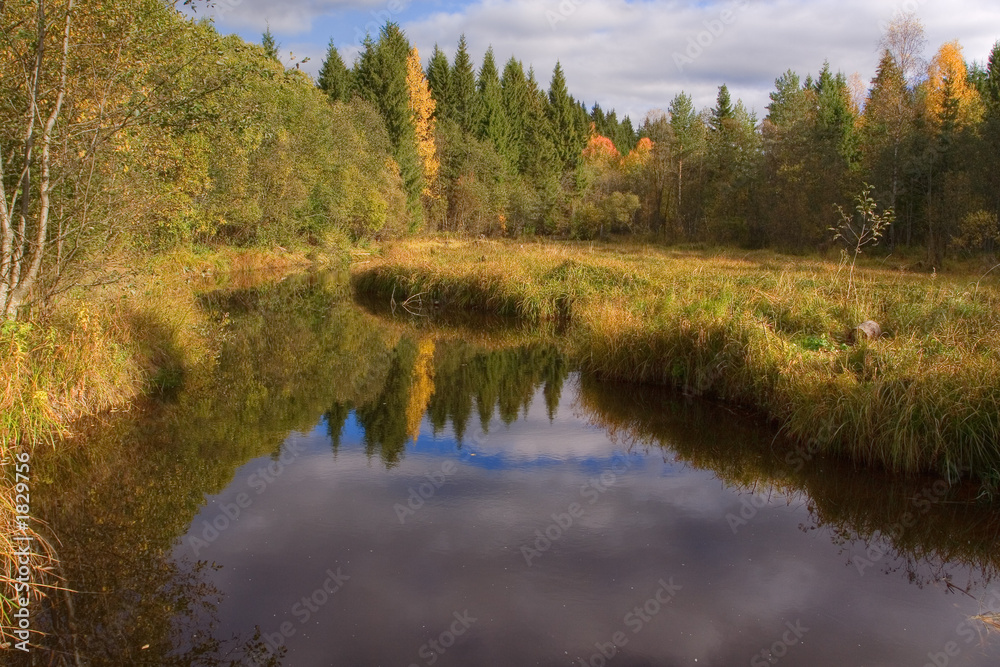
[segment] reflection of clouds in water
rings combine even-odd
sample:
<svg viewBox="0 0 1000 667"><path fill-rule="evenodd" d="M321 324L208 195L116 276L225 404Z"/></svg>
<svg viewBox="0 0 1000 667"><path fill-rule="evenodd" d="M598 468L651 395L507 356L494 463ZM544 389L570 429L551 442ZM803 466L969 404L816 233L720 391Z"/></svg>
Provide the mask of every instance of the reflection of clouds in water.
<svg viewBox="0 0 1000 667"><path fill-rule="evenodd" d="M776 496L734 535L725 516L740 511L745 496L726 488L711 472L664 463L658 451L630 466L592 503L580 491L589 480L607 470L616 450L605 436L571 416L568 398L551 426L537 396L527 417L506 428L495 423L488 438L457 453L444 437L431 444L424 436L391 471L366 456L357 439L347 436L334 459L322 428L305 438L307 453L287 470L205 554L225 566L213 579L228 594L219 611L224 628L277 627L328 568L340 566L351 578L340 593L290 639L289 665L411 664L419 647L446 627L453 614L467 609L480 620L447 652L447 664L568 664L594 653L594 646L622 628L625 615L655 592L658 579L672 577L683 586L676 599L638 634L633 634L614 664L742 664L780 638L786 623L800 621L811 630L803 643L795 645L786 659L788 665L921 664L927 652L950 641L952 629L974 610L965 600L944 599L938 590L912 587L899 575L858 577L825 530L802 531L813 523L801 501ZM392 508L446 460L457 460L459 469L401 526ZM520 549L576 501L584 512L531 568L526 567ZM220 501L242 490L260 460L242 468ZM989 647L966 657L969 665L993 664ZM476 458L502 457L504 466L480 466ZM561 464L534 465L538 460L563 459Z"/></svg>

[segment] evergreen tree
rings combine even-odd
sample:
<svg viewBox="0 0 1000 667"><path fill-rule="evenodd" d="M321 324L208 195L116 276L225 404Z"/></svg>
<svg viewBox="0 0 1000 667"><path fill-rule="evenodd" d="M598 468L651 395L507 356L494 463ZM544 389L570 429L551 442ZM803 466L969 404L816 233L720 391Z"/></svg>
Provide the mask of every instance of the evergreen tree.
<svg viewBox="0 0 1000 667"><path fill-rule="evenodd" d="M578 134L577 127L577 108L567 89L565 77L560 62L556 63L549 88L547 112L557 158L563 170L572 168L576 163L579 154L582 150L586 137L581 138Z"/></svg>
<svg viewBox="0 0 1000 667"><path fill-rule="evenodd" d="M901 184L900 179L906 139L913 123L913 110L911 97L904 73L888 50L883 53L876 75L873 79L861 121L860 144L862 160L870 182L876 186L877 193L884 193L883 197L887 206L896 208Z"/></svg>
<svg viewBox="0 0 1000 667"><path fill-rule="evenodd" d="M733 111L730 94L727 85L723 84L719 89L716 107L712 109L710 126L714 132L722 132L726 121L732 119L733 115Z"/></svg>
<svg viewBox="0 0 1000 667"><path fill-rule="evenodd" d="M621 146L629 148L635 145L639 138L630 117L626 116L620 123L618 132L615 140L616 146Z"/></svg>
<svg viewBox="0 0 1000 667"><path fill-rule="evenodd" d="M590 113L590 120L596 132L600 135L610 137L609 126L610 124L606 115L602 109L599 103L595 103Z"/></svg>
<svg viewBox="0 0 1000 667"><path fill-rule="evenodd" d="M790 127L804 118L807 113L807 96L798 74L789 69L775 81L776 89L769 94L771 102L767 107L768 113L766 120L774 126L785 128Z"/></svg>
<svg viewBox="0 0 1000 667"><path fill-rule="evenodd" d="M446 55L436 44L427 71L427 78L429 87L436 104L435 117L438 121L453 120L453 109L451 97L451 71Z"/></svg>
<svg viewBox="0 0 1000 667"><path fill-rule="evenodd" d="M528 81L521 63L512 56L505 65L501 83L503 103L510 129L510 153L514 165L521 171L526 161L525 151L533 149L526 143L527 128L532 94L529 89Z"/></svg>
<svg viewBox="0 0 1000 667"><path fill-rule="evenodd" d="M350 74L332 39L329 44L326 58L321 67L318 78L318 87L326 93L332 101L341 101L346 103L350 97Z"/></svg>
<svg viewBox="0 0 1000 667"><path fill-rule="evenodd" d="M559 179L562 171L558 158L558 151L554 141L555 132L550 122L549 101L545 92L540 89L534 74L533 69L529 69L527 84L528 92L528 102L526 118L525 149L521 157L520 171L525 175L538 193L537 230L541 232L550 231L555 228L559 221L559 210L561 193Z"/></svg>
<svg viewBox="0 0 1000 667"><path fill-rule="evenodd" d="M818 142L829 149L831 155L839 157L848 167L857 160L857 138L855 132L855 120L846 79L842 73L832 74L829 63L825 63L815 86L817 103L816 132Z"/></svg>
<svg viewBox="0 0 1000 667"><path fill-rule="evenodd" d="M458 48L450 75L451 93L450 101L454 114L454 120L465 133L474 133L476 126L476 81L472 62L468 53L466 38L462 35L459 41Z"/></svg>
<svg viewBox="0 0 1000 667"><path fill-rule="evenodd" d="M490 46L484 57L477 84L477 101L478 111L476 115L478 120L476 136L482 140L491 142L497 152L509 165L516 164L517 156L513 154L510 125L503 99L503 91L492 48Z"/></svg>
<svg viewBox="0 0 1000 667"><path fill-rule="evenodd" d="M268 25L262 36L262 45L267 56L275 60L280 62L279 52L280 48L280 44L278 44Z"/></svg>
<svg viewBox="0 0 1000 667"><path fill-rule="evenodd" d="M993 47L987 66L983 96L986 108L985 121L982 132L982 140L979 151L978 167L975 171L983 198L995 216L1000 217L1000 40Z"/></svg>
<svg viewBox="0 0 1000 667"><path fill-rule="evenodd" d="M1000 114L1000 41L997 41L992 48L988 61L986 72L983 95L988 111L995 115Z"/></svg>
<svg viewBox="0 0 1000 667"><path fill-rule="evenodd" d="M424 188L422 163L418 152L416 132L412 117L407 79L407 64L410 54L410 43L397 24L389 22L381 29L378 42L374 42L368 36L354 69L354 81L359 95L381 111L393 148L393 154L399 166L407 195L408 209L411 216L411 224L417 225L421 222L422 214L420 196Z"/></svg>

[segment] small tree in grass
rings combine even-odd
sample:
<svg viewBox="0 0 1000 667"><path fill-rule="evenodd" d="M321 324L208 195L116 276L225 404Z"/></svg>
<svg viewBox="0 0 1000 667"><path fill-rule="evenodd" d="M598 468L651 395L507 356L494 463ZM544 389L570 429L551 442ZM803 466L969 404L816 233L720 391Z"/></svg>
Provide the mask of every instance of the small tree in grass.
<svg viewBox="0 0 1000 667"><path fill-rule="evenodd" d="M884 209L880 214L872 193L875 187L865 183L861 191L855 198L856 204L854 213L847 213L840 205L836 205L842 219L837 227L829 228L834 234L834 240L843 244L842 255L844 264L850 257L850 270L849 274L848 299L856 289L854 283L854 273L857 259L865 247L877 245L887 229L896 219L892 208Z"/></svg>

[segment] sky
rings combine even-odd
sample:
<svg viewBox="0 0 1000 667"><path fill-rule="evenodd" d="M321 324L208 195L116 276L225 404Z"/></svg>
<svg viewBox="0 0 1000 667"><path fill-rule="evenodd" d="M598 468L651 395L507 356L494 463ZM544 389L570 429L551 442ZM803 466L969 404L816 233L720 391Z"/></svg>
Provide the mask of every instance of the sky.
<svg viewBox="0 0 1000 667"><path fill-rule="evenodd" d="M375 35L387 19L399 23L426 63L436 43L452 58L460 35L465 34L476 67L491 44L500 68L512 54L534 70L541 84L547 87L555 62L562 62L570 91L579 100L629 115L638 125L650 110L663 110L682 91L692 96L698 108L713 106L719 85L726 83L733 95L763 118L775 79L789 68L803 76L818 73L825 61L848 76L858 73L866 84L874 76L879 58L878 42L884 26L899 12L914 11L925 26L928 45L924 55L928 60L945 41L960 40L967 60L985 62L992 46L1000 37L1000 4L992 0L486 0L473 1L340 0L215 0L214 7L199 9L198 15L210 17L221 32L237 34L256 43L268 25L280 44L283 57L288 64L310 58L301 68L316 76L331 38L349 66L354 60L367 33Z"/></svg>

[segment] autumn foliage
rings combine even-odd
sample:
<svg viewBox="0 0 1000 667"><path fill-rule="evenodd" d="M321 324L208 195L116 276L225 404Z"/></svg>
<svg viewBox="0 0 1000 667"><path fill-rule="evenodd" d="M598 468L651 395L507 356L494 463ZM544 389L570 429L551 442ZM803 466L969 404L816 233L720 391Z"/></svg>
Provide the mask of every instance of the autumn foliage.
<svg viewBox="0 0 1000 667"><path fill-rule="evenodd" d="M956 40L945 44L940 48L931 63L928 72L926 105L929 117L939 125L950 120L959 129L979 122L983 111L981 98L978 92L968 79L967 67L963 55L962 48Z"/></svg>
<svg viewBox="0 0 1000 667"><path fill-rule="evenodd" d="M610 162L619 160L621 156L618 150L610 139L599 134L593 133L583 153L584 160L588 162Z"/></svg>
<svg viewBox="0 0 1000 667"><path fill-rule="evenodd" d="M423 193L427 195L431 193L440 167L435 140L435 122L434 115L436 104L428 88L428 83L423 71L418 50L415 46L411 51L407 63L407 85L409 100L409 107L411 111L416 135L418 152L422 164L425 184Z"/></svg>

